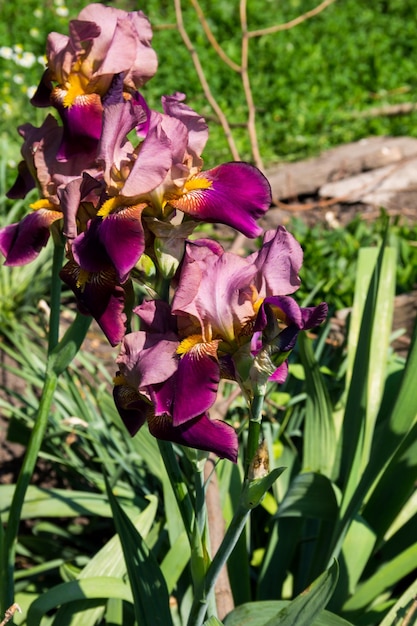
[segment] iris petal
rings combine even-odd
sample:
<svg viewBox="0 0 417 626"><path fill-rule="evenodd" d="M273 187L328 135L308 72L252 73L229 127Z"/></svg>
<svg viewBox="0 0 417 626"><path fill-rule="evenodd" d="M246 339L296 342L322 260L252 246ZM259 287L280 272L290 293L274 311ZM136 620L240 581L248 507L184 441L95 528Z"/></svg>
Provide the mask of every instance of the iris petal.
<svg viewBox="0 0 417 626"><path fill-rule="evenodd" d="M145 247L145 236L141 221L141 213L146 205L144 204L132 207L128 207L108 216L100 223L99 236L102 243L118 274L119 281L122 283L127 279L128 274L135 265L144 251Z"/></svg>
<svg viewBox="0 0 417 626"><path fill-rule="evenodd" d="M178 367L175 390L175 398L173 408L173 421L175 427L205 412L214 404L220 379L220 368L216 359L204 353L197 348L194 348L181 358ZM216 351L218 342L212 342ZM209 344L200 344L203 348Z"/></svg>
<svg viewBox="0 0 417 626"><path fill-rule="evenodd" d="M271 191L268 181L258 169L248 163L231 162L201 173L188 181L190 190L179 197L170 199L169 203L174 207L196 218L209 222L218 222L234 227L248 237L258 237L262 232L262 228L255 222L265 214L271 204Z"/></svg>
<svg viewBox="0 0 417 626"><path fill-rule="evenodd" d="M116 274L112 268L98 273L90 274L87 282L80 287L79 282L81 268L73 261L69 261L60 272L61 279L72 289L76 297L79 309L82 313L91 315L97 322L112 346L117 345L125 335L127 318L124 312L126 291L130 284L126 284L125 288L118 284Z"/></svg>
<svg viewBox="0 0 417 626"><path fill-rule="evenodd" d="M180 426L175 427L169 417L165 416L155 417L148 420L150 432L157 438L170 441L190 447L212 452L223 458L227 458L233 462L237 462L238 444L237 434L234 429L229 425L219 420L211 420L206 414L195 418Z"/></svg>
<svg viewBox="0 0 417 626"><path fill-rule="evenodd" d="M25 217L20 222L3 227L0 231L0 251L6 258L5 265L10 266L15 266L27 264L36 258L41 250L47 243L50 235L49 230L50 225L55 221L62 218L62 212L46 209L38 209Z"/></svg>
<svg viewBox="0 0 417 626"><path fill-rule="evenodd" d="M113 390L113 396L115 404L125 426L131 436L134 436L145 422L149 413L152 412L152 408L150 404L146 399L133 389L126 385L116 385Z"/></svg>

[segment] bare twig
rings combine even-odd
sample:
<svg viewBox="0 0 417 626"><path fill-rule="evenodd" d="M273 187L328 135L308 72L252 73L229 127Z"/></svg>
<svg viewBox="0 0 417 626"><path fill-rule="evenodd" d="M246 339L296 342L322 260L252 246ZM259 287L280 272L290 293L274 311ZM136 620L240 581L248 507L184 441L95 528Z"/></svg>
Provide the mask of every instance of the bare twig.
<svg viewBox="0 0 417 626"><path fill-rule="evenodd" d="M353 118L364 118L384 116L389 116L406 115L413 112L417 111L417 103L401 103L399 104L389 105L380 107L376 107L366 110L362 111L358 111L352 112L349 116Z"/></svg>
<svg viewBox="0 0 417 626"><path fill-rule="evenodd" d="M168 24L160 24L158 25L152 24L152 30L155 32L160 31L171 30L175 30L177 29L177 25L176 24L172 24L166 23Z"/></svg>
<svg viewBox="0 0 417 626"><path fill-rule="evenodd" d="M412 623L412 621L416 614L417 610L417 598L414 598L413 602L411 606L408 610L406 615L402 623L402 626L410 626L414 621Z"/></svg>
<svg viewBox="0 0 417 626"><path fill-rule="evenodd" d="M214 97L208 83L198 55L188 35L184 26L181 4L181 0L174 0L177 23L177 27L186 47L190 54L192 59L205 95L210 105L218 116L231 152L233 159L237 161L241 161L237 148L227 119L221 108Z"/></svg>
<svg viewBox="0 0 417 626"><path fill-rule="evenodd" d="M219 486L215 469L215 459L210 455L205 465L204 477L207 484L206 491L206 499L208 523L211 550L212 554L216 553L224 537L225 531L225 525L220 500ZM221 571L217 579L215 587L215 593L216 605L219 619L222 620L234 607L233 597L226 566L224 566Z"/></svg>
<svg viewBox="0 0 417 626"><path fill-rule="evenodd" d="M233 70L238 73L240 73L241 69L239 65L232 60L224 51L214 36L206 19L204 13L199 4L197 0L191 0L191 4L192 4L197 14L199 20L202 26L208 40L212 46L214 50L226 65L227 65Z"/></svg>
<svg viewBox="0 0 417 626"><path fill-rule="evenodd" d="M263 162L260 154L257 136L256 125L255 121L256 111L253 98L248 70L249 56L249 41L247 25L247 21L246 0L240 0L240 17L242 34L241 57L241 71L242 83L248 109L248 116L247 125L251 146L253 158L256 165L259 169L263 170Z"/></svg>
<svg viewBox="0 0 417 626"><path fill-rule="evenodd" d="M248 32L248 37L251 38L267 35L286 30L288 30L313 17L318 14L334 2L337 0L324 0L323 2L313 9L284 24L280 24L262 29L254 30Z"/></svg>
<svg viewBox="0 0 417 626"><path fill-rule="evenodd" d="M21 612L20 606L16 603L15 603L7 609L3 620L0 624L0 626L6 626L6 625L13 617L16 612L22 613Z"/></svg>

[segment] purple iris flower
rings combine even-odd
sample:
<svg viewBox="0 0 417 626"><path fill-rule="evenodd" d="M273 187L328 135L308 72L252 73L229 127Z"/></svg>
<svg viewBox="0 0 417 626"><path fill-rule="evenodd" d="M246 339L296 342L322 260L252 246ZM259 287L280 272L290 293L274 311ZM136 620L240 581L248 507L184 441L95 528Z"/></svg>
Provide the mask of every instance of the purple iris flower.
<svg viewBox="0 0 417 626"><path fill-rule="evenodd" d="M0 250L6 258L5 265L23 265L35 259L44 245L48 242L52 225L68 238L74 238L77 233L77 225L84 223L94 214L98 199L94 192L98 184L93 175L98 173L93 156L88 153L78 155L65 163L57 162L56 156L62 136L62 129L54 118L49 114L40 128L27 124L21 125L18 130L24 141L21 151L24 160L19 164L17 180L7 195L11 198L24 198L33 187L38 186L41 198L29 206L33 210L18 223L8 225L0 229Z"/></svg>
<svg viewBox="0 0 417 626"><path fill-rule="evenodd" d="M116 76L123 76L123 88L126 93L136 90L155 74L157 67L157 59L155 51L151 48L152 30L149 21L141 11L128 13L120 9L105 6L97 3L89 5L82 10L77 19L71 21L69 27L69 36L51 32L47 41L48 67L32 100L35 106L56 106L63 122L64 132L57 159L64 161L81 151L92 150L96 148L101 135L103 106L102 101L108 92Z"/></svg>
<svg viewBox="0 0 417 626"><path fill-rule="evenodd" d="M141 319L143 330L125 336L117 362L120 369L115 379L114 397L117 408L132 437L147 420L151 434L160 439L169 440L186 446L214 452L219 456L236 462L238 446L236 431L224 421L210 419L205 407L213 402L195 402L187 420L175 420L173 413L180 394L184 393L183 379L184 374L179 367L179 358L176 352L180 344L175 316L171 314L169 305L162 301L149 301L138 307L135 311ZM194 395L193 380L188 380L188 386L183 402L187 403ZM205 367L201 372L203 385L210 372ZM213 360L212 371L216 377L216 367ZM218 378L214 382L217 389Z"/></svg>
<svg viewBox="0 0 417 626"><path fill-rule="evenodd" d="M138 125L139 107L130 102L113 105L105 108L103 129L98 157L105 165L105 182L112 195L117 193L125 204L143 202L148 204L147 214L166 221L175 215L177 209L184 213L190 220L223 223L233 227L249 237L257 237L263 232L256 221L265 214L271 204L271 193L268 181L259 170L250 164L239 162L226 163L203 172L201 154L208 137L208 130L204 119L184 103L185 95L177 93L162 99L164 113L151 111L145 139L134 148L125 136Z"/></svg>
<svg viewBox="0 0 417 626"><path fill-rule="evenodd" d="M263 385L268 378L283 383L287 371L285 360L294 345L298 332L321 324L327 315L327 305L322 303L316 307L301 308L290 295L300 286L298 274L302 261L302 251L298 243L283 227L265 234L262 248L245 259L225 251L218 243L204 240L187 243L177 287L171 306L161 301L146 302L135 309L141 320L141 330L125 336L118 360L120 371L116 378L115 393L116 404L130 432L134 433L147 418L158 437L158 424L163 424L164 438L172 438L185 429L209 420L208 412L215 402L220 378L235 379L250 400L260 379ZM230 450L230 429L223 422L216 438L213 428L219 425L209 421L214 440L202 438L198 443L184 444L215 451L219 455L234 460Z"/></svg>

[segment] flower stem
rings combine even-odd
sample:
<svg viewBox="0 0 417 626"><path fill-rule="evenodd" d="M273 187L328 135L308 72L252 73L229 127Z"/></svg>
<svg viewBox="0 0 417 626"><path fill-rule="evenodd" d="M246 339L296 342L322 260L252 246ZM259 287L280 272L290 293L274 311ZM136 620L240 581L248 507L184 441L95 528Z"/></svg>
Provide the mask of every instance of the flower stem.
<svg viewBox="0 0 417 626"><path fill-rule="evenodd" d="M250 509L240 503L226 532L225 536L208 569L202 585L196 594L190 613L188 621L188 626L201 626L204 620L207 609L207 600L213 589L219 574L235 546L243 530L250 512Z"/></svg>
<svg viewBox="0 0 417 626"><path fill-rule="evenodd" d="M57 375L49 370L46 375L38 414L33 428L14 492L6 529L4 533L4 543L1 556L0 577L3 589L2 599L4 604L2 610L12 604L14 600L14 582L13 578L16 542L25 495L34 471L38 455L47 426L50 409L58 379Z"/></svg>
<svg viewBox="0 0 417 626"><path fill-rule="evenodd" d="M202 587L207 567L206 556L207 552L203 546L203 537L199 530L193 504L185 481L181 471L171 443L167 441L158 440L159 449L178 505L191 548L191 571L193 582L194 591Z"/></svg>
<svg viewBox="0 0 417 626"><path fill-rule="evenodd" d="M245 472L245 479L247 479L251 463L258 449L261 428L263 401L264 403L264 393L255 395L250 406L250 416L248 432L248 438L244 464Z"/></svg>
<svg viewBox="0 0 417 626"><path fill-rule="evenodd" d="M16 544L23 505L27 489L31 481L46 430L51 407L59 376L68 366L80 347L90 324L91 318L78 314L60 342L58 342L59 332L61 281L59 277L59 272L62 266L64 247L58 243L54 250L52 274L50 318L49 322L48 355L45 376L39 408L16 485L10 507L8 520L5 532L0 534L2 541L0 555L0 577L3 592L0 599L4 605L0 608L4 611L14 602L14 567Z"/></svg>
<svg viewBox="0 0 417 626"><path fill-rule="evenodd" d="M62 283L58 273L61 271L64 255L64 244L60 242L55 244L53 255L53 261L51 281L50 310L48 345L48 354L54 349L58 342L59 338L60 314L61 299Z"/></svg>

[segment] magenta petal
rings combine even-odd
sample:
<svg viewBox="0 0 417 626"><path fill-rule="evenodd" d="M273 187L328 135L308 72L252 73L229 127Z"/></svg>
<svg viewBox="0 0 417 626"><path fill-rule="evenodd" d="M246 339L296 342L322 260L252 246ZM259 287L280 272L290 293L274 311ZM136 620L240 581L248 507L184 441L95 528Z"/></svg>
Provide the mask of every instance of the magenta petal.
<svg viewBox="0 0 417 626"><path fill-rule="evenodd" d="M176 317L171 312L171 308L169 304L162 300L152 300L146 301L134 309L134 311L141 320L140 327L143 331L165 334L163 333L176 333L177 329Z"/></svg>
<svg viewBox="0 0 417 626"><path fill-rule="evenodd" d="M34 188L36 184L31 172L26 162L22 160L18 165L18 174L14 183L5 195L10 199L20 199L25 197L30 190Z"/></svg>
<svg viewBox="0 0 417 626"><path fill-rule="evenodd" d="M121 373L130 385L138 390L153 385L164 382L177 371L177 363L176 350L179 343L175 335L171 334L151 334L140 331L125 335L119 355L116 360Z"/></svg>
<svg viewBox="0 0 417 626"><path fill-rule="evenodd" d="M256 285L261 296L270 296L278 294L290 294L294 292L298 289L301 282L298 275L303 261L303 254L301 246L289 232L284 227L280 226L276 231L269 231L265 233L262 247L258 252L254 253L247 258L248 262L253 262L258 270L257 285Z"/></svg>
<svg viewBox="0 0 417 626"><path fill-rule="evenodd" d="M288 296L269 296L271 297L265 298L259 310L254 329L255 331L264 330L267 320L265 309L266 306L271 305L277 308L283 313L279 315L279 321L281 321L288 325L295 324L299 329L303 328L303 319L301 309L295 300Z"/></svg>
<svg viewBox="0 0 417 626"><path fill-rule="evenodd" d="M275 371L269 378L268 380L272 382L274 382L280 384L284 383L288 375L288 362L284 361Z"/></svg>
<svg viewBox="0 0 417 626"><path fill-rule="evenodd" d="M323 302L318 305L319 306L313 307L301 308L302 317L303 321L303 329L311 329L323 323L327 317L328 313L328 307L327 303Z"/></svg>
<svg viewBox="0 0 417 626"><path fill-rule="evenodd" d="M220 368L217 360L210 356L206 355L200 356L195 350L191 350L180 359L176 380L175 395L175 400L173 408L173 422L174 426L180 425L193 418L206 412L214 403L216 399L218 386L220 379Z"/></svg>
<svg viewBox="0 0 417 626"><path fill-rule="evenodd" d="M113 396L115 404L120 416L130 435L134 436L145 422L151 408L149 402L147 402L145 398L127 386L119 385L114 387L113 392Z"/></svg>
<svg viewBox="0 0 417 626"><path fill-rule="evenodd" d="M71 249L74 259L79 266L84 270L91 273L96 273L107 270L111 265L107 252L101 242L100 237L100 229L102 222L101 218L94 218L88 222L87 230L81 233L73 240Z"/></svg>
<svg viewBox="0 0 417 626"><path fill-rule="evenodd" d="M17 223L6 226L0 229L0 251L6 258L5 265L10 266L15 266L24 265L34 260L38 255L40 251L47 243L50 235L49 228L53 222L62 217L60 212L43 209L40 209L31 213Z"/></svg>
<svg viewBox="0 0 417 626"><path fill-rule="evenodd" d="M171 141L160 124L155 123L155 115L152 111L151 126L146 137L141 146L138 156L126 181L121 191L121 195L125 197L137 197L148 193L153 190L161 184L165 178L172 164L172 145Z"/></svg>
<svg viewBox="0 0 417 626"><path fill-rule="evenodd" d="M114 164L119 170L123 161L128 159L128 152L133 150L131 144L127 141L126 136L133 128L137 127L142 128L142 125L146 125L148 120L148 115L147 110L143 107L141 102L136 100L106 105L103 112L103 126L99 146L97 159L104 165L106 182L110 182L110 171Z"/></svg>
<svg viewBox="0 0 417 626"><path fill-rule="evenodd" d="M106 251L117 272L119 281L123 283L131 270L135 265L144 251L145 245L145 236L140 218L141 208L139 215L130 217L133 212L127 209L107 216L100 224L99 234L100 240Z"/></svg>
<svg viewBox="0 0 417 626"><path fill-rule="evenodd" d="M163 109L166 114L179 120L185 125L188 131L188 142L187 151L194 154L193 155L199 159L208 139L208 127L203 117L182 102L186 99L186 95L178 92L170 96L163 96L162 101Z"/></svg>
<svg viewBox="0 0 417 626"><path fill-rule="evenodd" d="M221 458L225 458L230 460L235 463L237 461L238 447L238 439L235 430L228 424L219 420L212 420L206 415L202 415L180 426L175 427L169 418L165 417L156 417L149 420L149 427L150 431L155 437L190 447L215 453Z"/></svg>
<svg viewBox="0 0 417 626"><path fill-rule="evenodd" d="M76 296L79 309L82 313L91 315L97 322L112 346L117 345L122 339L126 331L127 316L124 312L125 304L125 289L117 283L116 277L110 268L104 273L91 274L87 283L81 289L78 283L80 268L75 262L69 261L60 272L60 277L72 290ZM124 288L128 289L128 283Z"/></svg>
<svg viewBox="0 0 417 626"><path fill-rule="evenodd" d="M56 106L63 122L64 131L61 145L56 157L58 161L65 162L78 155L82 154L86 154L89 160L91 154L96 152L101 134L102 126L102 107L99 96L93 94L89 96L80 97L71 107L65 107L59 104ZM86 164L90 162L86 158Z"/></svg>
<svg viewBox="0 0 417 626"><path fill-rule="evenodd" d="M262 228L257 225L256 220L262 217L268 209L271 203L271 192L269 184L264 175L255 167L247 163L231 162L201 173L191 179L195 188L176 200L169 201L173 206L189 214L193 217L209 222L219 222L233 227L249 237L258 237L262 232ZM202 188L197 187L199 179L202 179ZM206 181L212 184L207 188Z"/></svg>

